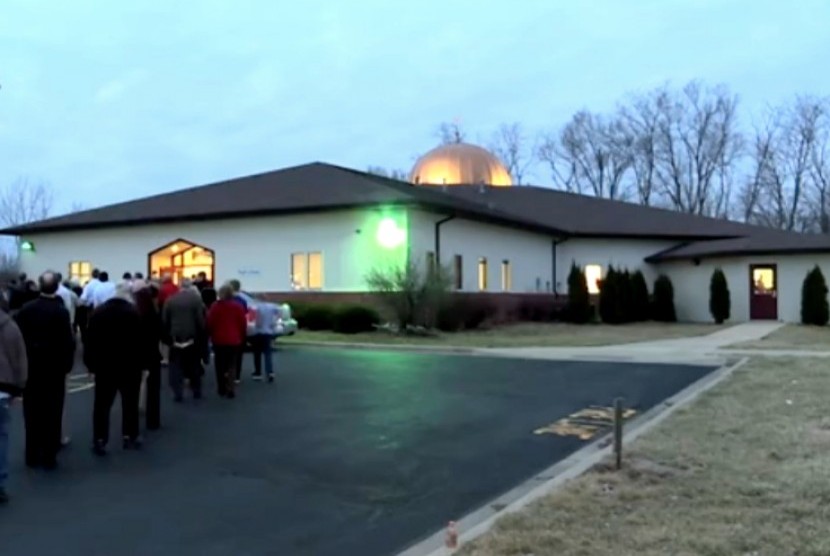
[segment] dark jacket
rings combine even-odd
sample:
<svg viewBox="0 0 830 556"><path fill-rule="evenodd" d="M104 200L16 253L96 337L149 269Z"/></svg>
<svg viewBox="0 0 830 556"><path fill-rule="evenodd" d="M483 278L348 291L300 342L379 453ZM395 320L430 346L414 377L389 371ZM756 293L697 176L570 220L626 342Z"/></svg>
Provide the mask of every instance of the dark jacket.
<svg viewBox="0 0 830 556"><path fill-rule="evenodd" d="M145 368L145 359L142 352L143 332L141 319L137 310L131 302L121 298L112 298L93 311L89 318L86 341L84 347L84 362L91 373L98 374L112 374L133 371L139 371Z"/></svg>
<svg viewBox="0 0 830 556"><path fill-rule="evenodd" d="M24 305L14 317L25 341L28 363L28 374L27 389L45 384L63 383L67 374L72 370L74 363L75 342L69 315L60 297L41 296Z"/></svg>
<svg viewBox="0 0 830 556"><path fill-rule="evenodd" d="M198 291L184 290L175 294L164 303L162 310L162 331L165 343L171 344L172 342L193 340L201 343L206 337L205 312L201 297Z"/></svg>
<svg viewBox="0 0 830 556"><path fill-rule="evenodd" d="M156 368L161 360L161 355L159 347L162 338L161 329L161 320L160 315L156 309L144 313L140 313L141 339L141 349L144 369Z"/></svg>
<svg viewBox="0 0 830 556"><path fill-rule="evenodd" d="M22 395L27 376L28 366L25 343L18 327L9 315L0 311L0 391L15 397Z"/></svg>

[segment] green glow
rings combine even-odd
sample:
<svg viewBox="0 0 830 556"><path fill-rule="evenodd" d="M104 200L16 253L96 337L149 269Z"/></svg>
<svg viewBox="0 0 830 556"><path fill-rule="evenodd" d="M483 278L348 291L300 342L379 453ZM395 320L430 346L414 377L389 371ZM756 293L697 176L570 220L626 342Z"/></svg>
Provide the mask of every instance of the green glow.
<svg viewBox="0 0 830 556"><path fill-rule="evenodd" d="M29 251L34 252L35 250L35 246L33 242L29 241L22 241L20 245L20 249L23 251Z"/></svg>
<svg viewBox="0 0 830 556"><path fill-rule="evenodd" d="M379 245L387 249L394 249L406 242L406 230L399 227L394 218L388 217L384 217L378 224L376 235L376 239Z"/></svg>
<svg viewBox="0 0 830 556"><path fill-rule="evenodd" d="M343 285L350 291L367 291L365 279L368 273L374 270L386 271L405 265L409 257L410 239L408 211L405 207L382 206L365 211L356 228L356 232L348 245L347 263L351 279L356 281Z"/></svg>

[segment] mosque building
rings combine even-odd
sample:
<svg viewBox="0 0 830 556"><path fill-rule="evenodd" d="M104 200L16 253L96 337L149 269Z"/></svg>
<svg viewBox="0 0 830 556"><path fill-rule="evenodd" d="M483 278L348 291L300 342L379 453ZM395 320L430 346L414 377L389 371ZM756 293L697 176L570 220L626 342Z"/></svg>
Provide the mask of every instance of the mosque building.
<svg viewBox="0 0 830 556"><path fill-rule="evenodd" d="M32 276L51 268L83 283L95 268L107 269L112 275L140 271L152 277L171 272L177 279L203 272L217 282L238 278L247 291L278 299L361 300L369 293L365 278L371 270L396 268L410 261L424 267L438 263L452 271L452 288L461 294L488 296L496 303L534 296L565 296L568 272L574 263L584 269L592 294L609 265L642 271L651 284L659 274L669 275L674 284L678 318L687 321L708 321L709 278L716 267L725 270L732 293L732 320L799 320L801 284L807 272L817 264L830 274L830 237L769 230L750 225L531 186L513 185L509 172L496 156L475 144L453 143L434 148L417 160L406 182L319 162L242 177L56 217L0 231L21 238L23 270Z"/></svg>

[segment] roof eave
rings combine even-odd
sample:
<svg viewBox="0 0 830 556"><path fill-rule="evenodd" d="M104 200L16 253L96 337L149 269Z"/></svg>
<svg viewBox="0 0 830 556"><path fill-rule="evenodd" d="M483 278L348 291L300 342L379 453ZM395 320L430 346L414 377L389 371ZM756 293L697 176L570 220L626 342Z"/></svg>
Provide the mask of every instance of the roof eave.
<svg viewBox="0 0 830 556"><path fill-rule="evenodd" d="M805 247L780 249L733 249L711 252L673 255L669 253L665 255L657 254L650 256L645 259L646 262L665 262L687 260L720 258L742 256L760 256L783 255L791 255L821 253L830 253L830 246L824 247Z"/></svg>

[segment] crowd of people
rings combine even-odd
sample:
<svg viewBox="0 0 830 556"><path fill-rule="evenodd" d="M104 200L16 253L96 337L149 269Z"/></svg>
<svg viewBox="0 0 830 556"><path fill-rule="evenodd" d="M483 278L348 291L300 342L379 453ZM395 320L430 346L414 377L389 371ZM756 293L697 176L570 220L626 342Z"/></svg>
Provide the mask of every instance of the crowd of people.
<svg viewBox="0 0 830 556"><path fill-rule="evenodd" d="M29 468L56 470L60 449L71 442L65 408L68 379L79 358L94 381L94 398L92 412L92 451L99 456L107 455L110 433L110 412L117 396L121 399L123 449L139 449L142 445L140 414L143 407L146 430L160 429L162 371L166 369L174 403L184 402L186 388L194 400L203 398L202 379L207 365L214 365L218 396L233 400L240 380L246 342L250 340L255 358L254 380L274 381L271 346L276 335L276 316L267 303L249 323L247 305L239 282L233 279L216 290L204 273L176 284L171 276L147 280L139 273L125 273L119 282L112 282L107 272L95 269L86 285L65 281L59 272L45 272L36 283L23 275L0 286L0 505L9 501L6 490L11 405L22 397L25 432L25 463Z"/></svg>

